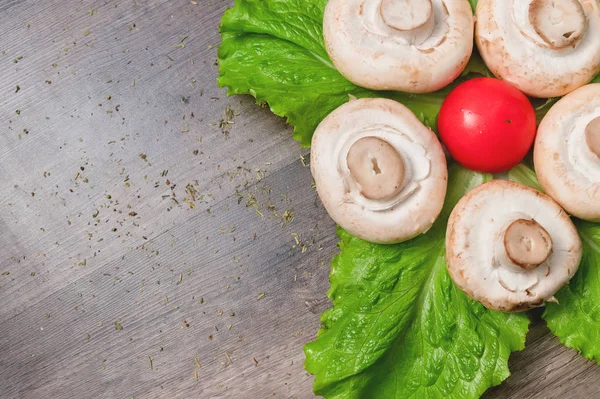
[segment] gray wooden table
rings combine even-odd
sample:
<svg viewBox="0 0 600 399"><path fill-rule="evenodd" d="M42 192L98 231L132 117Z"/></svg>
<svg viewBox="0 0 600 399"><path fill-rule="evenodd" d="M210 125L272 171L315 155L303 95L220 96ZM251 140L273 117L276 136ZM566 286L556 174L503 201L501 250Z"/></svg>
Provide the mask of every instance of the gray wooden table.
<svg viewBox="0 0 600 399"><path fill-rule="evenodd" d="M327 308L329 259L336 251L335 229L311 188L311 175L303 160L309 152L291 139L290 127L248 98L229 98L215 85L219 19L231 1L209 0L98 0L0 0L0 318L0 397L9 398L312 398L312 378L303 369L302 345L314 337L319 325L319 313ZM600 368L561 346L538 319L528 338L528 348L511 359L513 376L500 387L487 392L486 398L600 398Z"/></svg>

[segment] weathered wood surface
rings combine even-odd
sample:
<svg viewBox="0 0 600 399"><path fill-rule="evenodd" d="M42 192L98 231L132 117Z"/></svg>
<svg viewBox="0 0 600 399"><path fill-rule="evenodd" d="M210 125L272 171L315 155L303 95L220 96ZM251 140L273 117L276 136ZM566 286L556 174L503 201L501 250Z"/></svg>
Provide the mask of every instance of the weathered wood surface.
<svg viewBox="0 0 600 399"><path fill-rule="evenodd" d="M215 85L219 19L231 1L147 0L81 1L71 0L0 0L0 232L0 397L5 398L311 398L312 377L303 370L302 345L313 338L319 325L319 313L327 308L328 262L336 250L335 230L311 188L311 173L300 158L309 152L291 139L290 127L248 98L229 98ZM511 359L513 376L500 387L489 391L486 398L591 398L600 396L600 368L563 347L539 321L529 335L528 348Z"/></svg>

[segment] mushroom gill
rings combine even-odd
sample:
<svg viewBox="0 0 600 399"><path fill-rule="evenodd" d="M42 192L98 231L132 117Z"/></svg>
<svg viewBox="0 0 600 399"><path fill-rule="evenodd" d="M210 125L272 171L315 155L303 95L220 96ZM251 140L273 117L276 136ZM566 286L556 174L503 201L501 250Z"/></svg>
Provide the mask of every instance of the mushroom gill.
<svg viewBox="0 0 600 399"><path fill-rule="evenodd" d="M327 51L336 68L353 83L367 88L383 90L397 90L416 93L431 92L446 86L464 70L472 52L474 23L471 7L467 0L329 0L324 14L323 31Z"/></svg>
<svg viewBox="0 0 600 399"><path fill-rule="evenodd" d="M600 47L597 42L600 35L600 3L596 0L479 0L476 11L477 22L475 30L475 37L478 48L486 64L496 77L508 81L527 94L536 97L554 97L564 95L590 82L600 71Z"/></svg>
<svg viewBox="0 0 600 399"><path fill-rule="evenodd" d="M564 207L567 212L579 218L591 221L600 221L600 84L590 84L576 90L557 102L549 111L540 124L534 147L534 166L543 190Z"/></svg>
<svg viewBox="0 0 600 399"><path fill-rule="evenodd" d="M426 231L430 228L442 209L447 183L447 170L445 156L436 135L421 123L412 112L398 102L385 99L361 99L350 101L334 111L319 125L313 137L311 155L311 169L320 199L334 221L354 235L371 242L384 243L402 242Z"/></svg>
<svg viewBox="0 0 600 399"><path fill-rule="evenodd" d="M502 311L520 311L539 306L548 301L556 301L554 294L571 279L577 270L582 254L581 242L576 229L569 217L555 201L533 188L509 181L495 180L476 188L461 199L451 214L447 228L446 247L447 268L455 284L469 296L491 309Z"/></svg>

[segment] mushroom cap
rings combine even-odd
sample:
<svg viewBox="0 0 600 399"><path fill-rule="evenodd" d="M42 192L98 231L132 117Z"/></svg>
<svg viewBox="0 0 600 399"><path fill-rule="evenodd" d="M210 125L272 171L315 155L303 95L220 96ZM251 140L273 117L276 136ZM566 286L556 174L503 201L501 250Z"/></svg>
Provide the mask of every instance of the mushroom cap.
<svg viewBox="0 0 600 399"><path fill-rule="evenodd" d="M540 306L546 301L556 301L553 295L570 280L577 270L582 254L581 242L576 229L569 217L559 205L548 196L530 187L510 181L495 180L477 187L460 200L452 212L448 223L446 241L447 268L454 283L471 298L480 302L489 309L504 311L521 311ZM522 260L536 260L534 266L517 262L510 250L520 251ZM521 225L516 235L512 229L516 222Z"/></svg>
<svg viewBox="0 0 600 399"><path fill-rule="evenodd" d="M332 112L317 128L312 139L311 158L311 169L319 196L328 213L336 223L354 235L368 241L378 243L396 243L405 241L427 231L432 225L442 209L447 186L447 166L442 146L433 132L422 124L410 110L397 102L385 98L352 100Z"/></svg>
<svg viewBox="0 0 600 399"><path fill-rule="evenodd" d="M496 77L508 81L527 94L534 97L554 97L564 95L590 82L600 71L600 5L597 0L556 0L551 2L546 0L479 0L476 11L475 39L480 52L486 64Z"/></svg>
<svg viewBox="0 0 600 399"><path fill-rule="evenodd" d="M332 61L341 74L357 85L376 90L396 90L414 93L433 92L446 86L461 74L467 64L473 49L474 16L468 0L329 0L324 14L323 31L327 51Z"/></svg>
<svg viewBox="0 0 600 399"><path fill-rule="evenodd" d="M570 214L582 219L600 222L600 152L598 146L600 133L600 105L600 84L589 84L569 94L555 104L540 123L534 147L534 165L540 183L544 191L564 207Z"/></svg>

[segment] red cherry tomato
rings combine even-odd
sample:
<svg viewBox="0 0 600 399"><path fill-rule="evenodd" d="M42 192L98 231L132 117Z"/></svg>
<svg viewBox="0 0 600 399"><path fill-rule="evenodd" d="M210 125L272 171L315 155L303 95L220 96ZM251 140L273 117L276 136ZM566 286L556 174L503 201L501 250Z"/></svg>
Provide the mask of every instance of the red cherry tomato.
<svg viewBox="0 0 600 399"><path fill-rule="evenodd" d="M448 95L442 105L438 120L438 128L442 141L453 158L467 168L481 172L494 173L505 171L517 165L526 155L533 144L536 132L536 118L534 109L527 97L517 89L505 82L490 78L475 78L459 85Z"/></svg>

